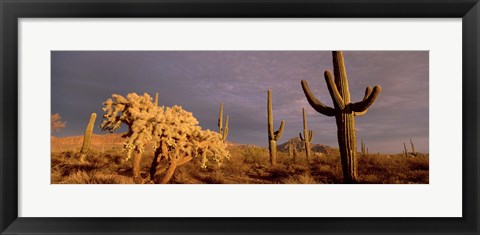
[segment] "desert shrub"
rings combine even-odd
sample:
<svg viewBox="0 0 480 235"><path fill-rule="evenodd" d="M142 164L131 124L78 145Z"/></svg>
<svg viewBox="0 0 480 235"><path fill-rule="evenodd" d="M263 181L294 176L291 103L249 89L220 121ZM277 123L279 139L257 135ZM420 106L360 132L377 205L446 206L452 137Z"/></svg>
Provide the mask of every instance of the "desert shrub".
<svg viewBox="0 0 480 235"><path fill-rule="evenodd" d="M289 176L289 177L282 180L282 183L289 184L316 184L318 183L313 177L308 174L303 174L301 175L295 175Z"/></svg>
<svg viewBox="0 0 480 235"><path fill-rule="evenodd" d="M242 153L244 160L245 163L250 164L265 164L269 162L269 153L268 149L255 146L245 146L243 147L242 148Z"/></svg>
<svg viewBox="0 0 480 235"><path fill-rule="evenodd" d="M126 140L124 147L127 152L127 160L134 152L133 167L132 165L134 181L142 184L143 180L140 175L140 163L142 154L145 150L145 146L152 141L155 153L150 170L151 179L160 183L167 183L173 175L176 168L193 159L193 157L202 156L202 162L201 167L206 169L209 158L220 165L223 159L229 157L226 144L219 133L213 132L209 130L202 130L198 122L191 112L187 112L179 106L167 107L159 106L151 101L151 97L147 94L140 96L135 93L129 93L126 98L116 94L112 95L113 99L109 99L104 103L105 119L101 124L102 130L114 131L120 127L123 122L129 127L129 131L125 134ZM167 169L158 169L159 166L165 166L159 162L163 160L168 162ZM160 172L165 172L161 179L157 179Z"/></svg>
<svg viewBox="0 0 480 235"><path fill-rule="evenodd" d="M83 170L69 175L59 182L61 184L132 184L133 182L131 178L115 174L106 174L99 172L94 171L88 172Z"/></svg>

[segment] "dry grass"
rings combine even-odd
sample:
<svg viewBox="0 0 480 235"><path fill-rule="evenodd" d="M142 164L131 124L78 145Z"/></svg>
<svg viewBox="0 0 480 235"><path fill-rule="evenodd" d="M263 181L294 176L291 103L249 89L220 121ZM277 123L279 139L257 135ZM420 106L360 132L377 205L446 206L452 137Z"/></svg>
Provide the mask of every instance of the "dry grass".
<svg viewBox="0 0 480 235"><path fill-rule="evenodd" d="M206 169L200 169L200 159L196 159L178 168L169 183L178 184L337 184L343 181L342 169L338 152L334 152L329 155L315 156L307 163L305 153L299 153L295 162L284 152L278 152L277 163L274 167L269 164L269 154L267 149L250 146L236 146L228 148L232 157L220 166L209 164ZM52 153L51 164L51 181L55 184L133 184L131 168L131 160L125 162L125 154L117 149L105 151L92 151L87 156L86 162L82 163L78 159L78 154L72 151L57 152ZM429 160L428 155L406 158L402 154L394 155L374 155L358 157L359 183L368 184L429 184ZM147 151L143 156L141 164L141 176L148 179L152 153Z"/></svg>

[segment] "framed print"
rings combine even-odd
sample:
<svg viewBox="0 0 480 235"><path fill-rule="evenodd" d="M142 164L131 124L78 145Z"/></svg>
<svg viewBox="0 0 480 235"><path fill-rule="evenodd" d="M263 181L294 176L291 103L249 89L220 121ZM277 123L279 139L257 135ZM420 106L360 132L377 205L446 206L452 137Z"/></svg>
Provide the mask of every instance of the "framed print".
<svg viewBox="0 0 480 235"><path fill-rule="evenodd" d="M306 2L280 1L219 2L213 1L40 1L2 1L1 132L1 234L44 233L227 233L281 233L348 234L375 233L398 234L449 233L478 234L478 169L478 107L479 1L374 1L310 1Z"/></svg>

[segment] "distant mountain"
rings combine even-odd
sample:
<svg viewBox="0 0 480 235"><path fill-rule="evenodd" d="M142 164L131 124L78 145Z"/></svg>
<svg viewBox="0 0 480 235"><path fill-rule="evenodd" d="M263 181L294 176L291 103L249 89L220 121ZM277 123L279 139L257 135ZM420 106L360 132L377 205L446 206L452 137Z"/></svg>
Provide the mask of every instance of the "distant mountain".
<svg viewBox="0 0 480 235"><path fill-rule="evenodd" d="M304 143L299 137L295 137L286 142L276 146L279 151L288 151L288 145L289 141L292 141L293 146L299 151L304 150ZM335 149L329 146L320 144L313 144L312 142L311 147L311 149L315 152L319 153L323 153L327 154L331 153L335 151Z"/></svg>

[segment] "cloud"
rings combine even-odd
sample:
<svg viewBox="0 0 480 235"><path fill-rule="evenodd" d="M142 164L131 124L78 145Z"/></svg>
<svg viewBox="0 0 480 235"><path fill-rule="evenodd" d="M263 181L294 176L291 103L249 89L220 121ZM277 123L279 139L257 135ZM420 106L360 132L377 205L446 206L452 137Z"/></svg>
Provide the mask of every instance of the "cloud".
<svg viewBox="0 0 480 235"><path fill-rule="evenodd" d="M60 134L65 135L81 135L91 112L102 113L102 102L115 93L125 95L131 92L154 94L158 91L160 104L168 106L175 104L181 105L196 116L203 128L217 130L217 121L220 102L224 102L224 113L230 116L230 129L229 140L240 143L256 144L262 146L267 146L266 102L267 90L272 89L275 129L282 119L286 121L285 132L280 142L296 136L302 129L302 108L306 109L309 129L313 129L315 133L314 142L337 146L335 118L323 116L312 109L306 100L300 85L300 80L307 80L312 91L323 103L332 106L332 101L327 89L323 75L325 69L333 70L331 52L323 51L53 51L52 56L52 113L59 113L70 125ZM374 148L381 152L399 152L398 146L410 138L416 139L419 151L428 151L428 87L429 71L428 52L424 51L344 51L352 102L361 101L367 86L382 85L382 93L366 115L356 118L357 135Z"/></svg>

